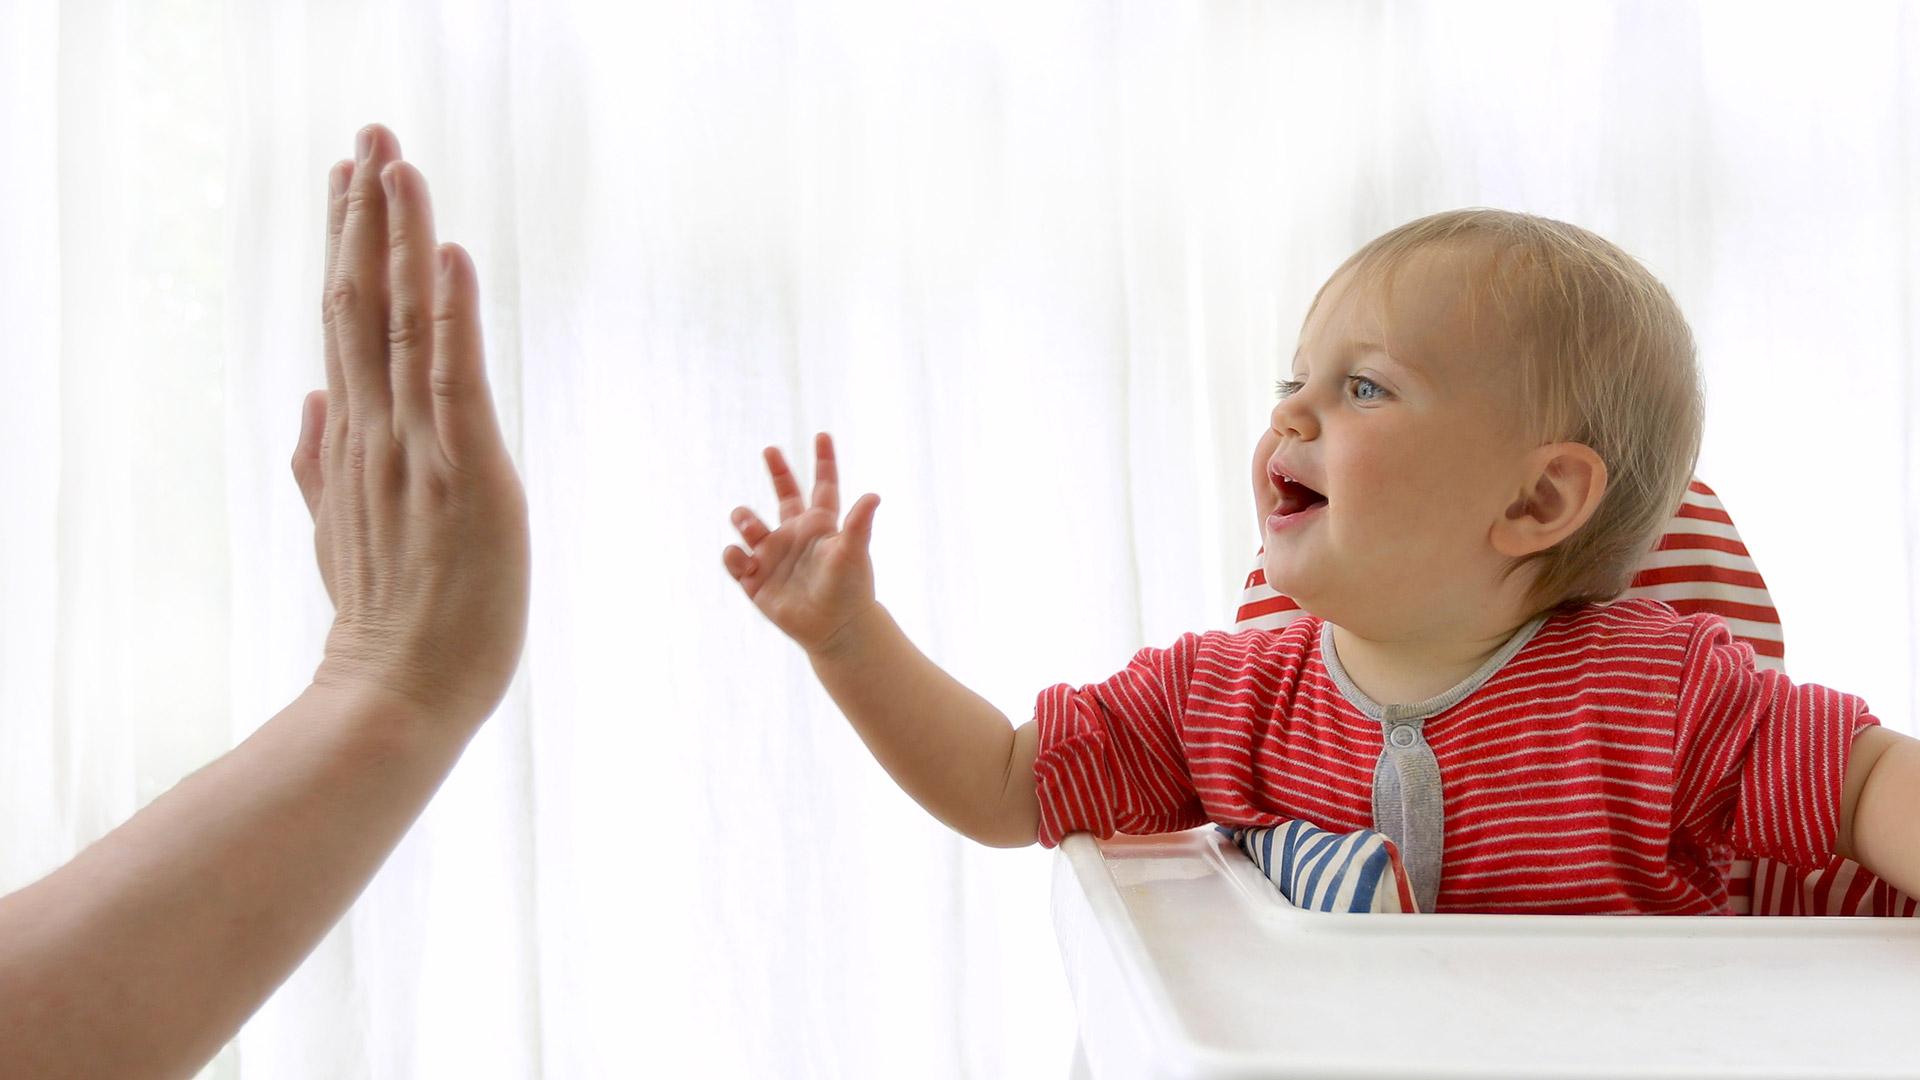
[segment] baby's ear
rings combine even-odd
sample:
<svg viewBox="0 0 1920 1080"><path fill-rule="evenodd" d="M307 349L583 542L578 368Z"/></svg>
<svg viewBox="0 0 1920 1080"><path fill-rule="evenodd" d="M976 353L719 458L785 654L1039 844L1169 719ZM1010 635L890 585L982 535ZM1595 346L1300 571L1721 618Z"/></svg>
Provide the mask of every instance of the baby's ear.
<svg viewBox="0 0 1920 1080"><path fill-rule="evenodd" d="M1598 454L1585 444L1566 442L1540 446L1529 456L1522 489L1493 527L1491 539L1497 552L1515 559L1546 550L1574 533L1587 522L1601 502L1608 484L1608 470Z"/></svg>

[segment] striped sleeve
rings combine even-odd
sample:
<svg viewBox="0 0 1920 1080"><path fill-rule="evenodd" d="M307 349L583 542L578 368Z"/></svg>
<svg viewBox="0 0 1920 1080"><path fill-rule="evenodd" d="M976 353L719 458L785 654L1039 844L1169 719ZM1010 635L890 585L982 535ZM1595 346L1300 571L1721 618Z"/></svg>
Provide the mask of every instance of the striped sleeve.
<svg viewBox="0 0 1920 1080"><path fill-rule="evenodd" d="M1794 685L1778 672L1756 668L1752 647L1734 640L1723 621L1697 617L1681 680L1678 712L1675 807L1676 827L1697 837L1723 840L1738 851L1802 866L1823 866L1830 860L1838 830L1842 786L1855 733L1876 723L1861 699L1812 684Z"/></svg>
<svg viewBox="0 0 1920 1080"><path fill-rule="evenodd" d="M1118 832L1145 834L1193 828L1207 821L1189 772L1180 728L1198 637L1190 633L1168 650L1142 649L1125 670L1105 682L1079 688L1059 684L1041 693L1034 709L1040 748L1033 768L1040 809L1039 843L1052 848L1069 832L1087 831L1103 838Z"/></svg>

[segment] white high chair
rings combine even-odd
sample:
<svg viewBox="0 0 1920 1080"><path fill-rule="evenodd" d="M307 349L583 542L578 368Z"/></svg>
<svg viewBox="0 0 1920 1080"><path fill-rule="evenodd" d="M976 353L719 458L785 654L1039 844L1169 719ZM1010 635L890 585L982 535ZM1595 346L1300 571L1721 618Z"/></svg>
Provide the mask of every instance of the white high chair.
<svg viewBox="0 0 1920 1080"><path fill-rule="evenodd" d="M1080 1026L1075 1078L1221 1080L1272 1077L1412 1078L1597 1077L1912 1077L1920 1080L1920 919L1327 914L1294 908L1226 837L1211 827L1159 837L1066 837L1055 856L1052 911ZM1644 561L1629 593L1721 615L1764 665L1779 666L1785 656L1778 617L1733 524L1709 488L1696 482L1661 542ZM1734 913L1915 915L1915 903L1843 859L1811 872L1761 860L1735 864ZM1243 592L1237 628L1274 628L1299 615L1296 604L1267 588L1257 567Z"/></svg>

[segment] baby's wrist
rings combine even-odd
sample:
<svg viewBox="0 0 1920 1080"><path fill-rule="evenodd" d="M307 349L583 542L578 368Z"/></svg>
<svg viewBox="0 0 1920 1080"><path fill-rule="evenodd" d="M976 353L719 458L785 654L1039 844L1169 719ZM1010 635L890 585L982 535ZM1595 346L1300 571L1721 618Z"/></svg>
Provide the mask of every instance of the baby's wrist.
<svg viewBox="0 0 1920 1080"><path fill-rule="evenodd" d="M876 620L887 618L885 610L876 600L847 620L818 643L807 649L810 659L815 663L829 663L846 656L859 652L870 636L870 628Z"/></svg>

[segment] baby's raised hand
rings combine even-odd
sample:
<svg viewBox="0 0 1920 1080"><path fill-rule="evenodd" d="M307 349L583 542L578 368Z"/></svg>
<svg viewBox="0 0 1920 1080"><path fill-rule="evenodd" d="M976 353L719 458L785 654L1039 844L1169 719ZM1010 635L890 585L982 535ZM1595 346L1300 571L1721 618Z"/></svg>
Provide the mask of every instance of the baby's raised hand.
<svg viewBox="0 0 1920 1080"><path fill-rule="evenodd" d="M850 508L843 529L840 524L837 473L831 437L822 432L815 439L816 461L815 482L811 506L803 499L797 482L778 448L767 448L765 456L778 501L779 528L771 529L747 507L738 507L730 517L747 547L728 546L723 553L724 565L763 614L810 653L828 646L836 634L876 602L868 549L879 496L865 494Z"/></svg>

